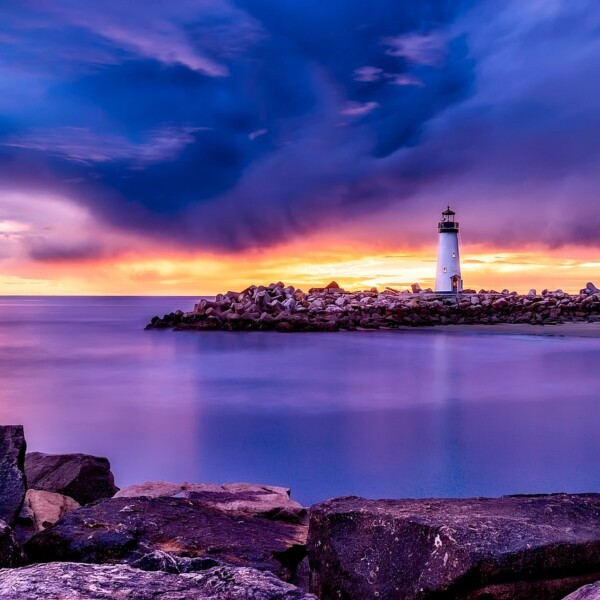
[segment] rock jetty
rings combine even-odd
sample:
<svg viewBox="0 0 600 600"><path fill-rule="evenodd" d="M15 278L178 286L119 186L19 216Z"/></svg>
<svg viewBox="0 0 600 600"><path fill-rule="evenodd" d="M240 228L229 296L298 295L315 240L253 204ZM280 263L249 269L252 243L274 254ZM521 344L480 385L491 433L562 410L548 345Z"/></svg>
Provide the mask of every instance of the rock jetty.
<svg viewBox="0 0 600 600"><path fill-rule="evenodd" d="M479 324L522 323L538 325L572 322L600 322L600 290L590 282L577 294L567 294L561 290L537 292L531 289L525 296L505 289L500 292L492 290L467 290L459 294L437 294L429 290L422 290L416 283L409 292L388 289L381 291L346 292L335 281L322 288L313 288L306 292L280 282L264 286L252 286L241 292L230 291L217 295L214 300L201 299L189 313L178 310L162 317L154 316L147 329L169 328L179 330L273 330L283 332L308 331L329 331L431 326L455 324Z"/></svg>
<svg viewBox="0 0 600 600"><path fill-rule="evenodd" d="M0 427L0 445L6 452L0 466L0 480L9 483L1 508L11 523L0 521L0 599L31 600L58 598L72 600L103 600L111 598L190 600L361 600L526 600L600 599L600 494L567 494L459 499L371 500L355 497L338 498L317 504L308 510L291 499L288 488L254 484L228 484L148 482L117 490L108 460L84 455L44 455L36 464L55 464L59 473L65 464L72 465L52 482L48 475L38 480L54 490L37 490L26 485L25 439L22 426ZM71 487L83 504L57 491L74 479L78 482ZM86 503L80 494L89 478L89 488L101 497ZM106 483L116 492L106 498ZM19 516L14 518L15 507L20 508Z"/></svg>

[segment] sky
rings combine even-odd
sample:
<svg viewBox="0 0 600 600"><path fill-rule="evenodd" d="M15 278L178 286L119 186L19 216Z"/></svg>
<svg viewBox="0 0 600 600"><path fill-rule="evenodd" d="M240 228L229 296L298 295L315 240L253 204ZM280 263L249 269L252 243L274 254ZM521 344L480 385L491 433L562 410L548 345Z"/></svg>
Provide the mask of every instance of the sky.
<svg viewBox="0 0 600 600"><path fill-rule="evenodd" d="M589 280L600 284L600 8L596 0L419 0L195 0L128 2L117 0L1 0L0 5L0 294L209 294L279 280L305 288L335 280L350 289L434 283L438 217L449 203L460 221L463 276L466 288L579 290Z"/></svg>

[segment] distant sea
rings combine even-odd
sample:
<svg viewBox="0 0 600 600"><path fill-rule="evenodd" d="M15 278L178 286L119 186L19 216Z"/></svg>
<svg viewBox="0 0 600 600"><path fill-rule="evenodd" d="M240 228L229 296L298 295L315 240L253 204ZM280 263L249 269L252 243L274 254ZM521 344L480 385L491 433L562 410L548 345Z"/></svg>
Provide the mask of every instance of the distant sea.
<svg viewBox="0 0 600 600"><path fill-rule="evenodd" d="M600 340L430 331L392 331L314 334L143 331L150 317L179 308L191 310L194 298L136 297L0 297L0 423L24 423L29 449L53 453L85 452L109 457L119 486L151 480L214 482L257 482L291 487L294 497L307 504L334 496L407 497L494 495L511 493L600 491Z"/></svg>

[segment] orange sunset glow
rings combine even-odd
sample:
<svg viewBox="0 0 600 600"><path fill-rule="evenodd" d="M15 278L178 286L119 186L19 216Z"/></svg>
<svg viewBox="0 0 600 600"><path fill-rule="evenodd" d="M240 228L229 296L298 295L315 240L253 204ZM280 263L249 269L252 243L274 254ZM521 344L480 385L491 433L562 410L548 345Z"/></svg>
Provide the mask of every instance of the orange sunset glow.
<svg viewBox="0 0 600 600"><path fill-rule="evenodd" d="M240 290L254 283L268 283L281 280L288 284L307 289L336 280L344 289L357 290L374 287L404 289L417 281L423 288L434 286L436 251L435 245L413 249L350 247L338 244L302 253L297 244L289 244L262 251L228 255L201 254L184 256L180 254L130 255L86 262L66 262L20 265L17 273L6 272L0 275L0 294L84 295L212 295L232 289ZM600 262L591 259L589 250L573 247L556 251L532 249L519 252L465 245L463 249L463 275L466 287L476 289L508 289L526 293L530 287L562 290L575 293L600 270Z"/></svg>

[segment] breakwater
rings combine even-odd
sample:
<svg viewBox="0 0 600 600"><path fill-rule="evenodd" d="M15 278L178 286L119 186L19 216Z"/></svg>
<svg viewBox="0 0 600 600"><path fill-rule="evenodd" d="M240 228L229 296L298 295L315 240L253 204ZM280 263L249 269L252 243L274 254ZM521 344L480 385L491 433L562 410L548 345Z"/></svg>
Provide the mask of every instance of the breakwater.
<svg viewBox="0 0 600 600"><path fill-rule="evenodd" d="M410 292L397 290L349 292L342 289L334 282L323 288L314 288L306 292L280 282L264 286L252 286L241 292L230 291L216 296L214 300L202 299L188 312L177 310L162 317L155 316L146 327L151 329L170 328L181 330L274 330L282 332L309 331L329 331L431 326L455 324L484 324L515 323L547 325L569 322L600 322L600 289L590 282L576 294L569 294L561 290L530 290L526 295L506 290L499 292L492 290L468 290L459 294L439 294L413 286Z"/></svg>

